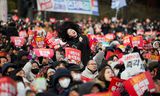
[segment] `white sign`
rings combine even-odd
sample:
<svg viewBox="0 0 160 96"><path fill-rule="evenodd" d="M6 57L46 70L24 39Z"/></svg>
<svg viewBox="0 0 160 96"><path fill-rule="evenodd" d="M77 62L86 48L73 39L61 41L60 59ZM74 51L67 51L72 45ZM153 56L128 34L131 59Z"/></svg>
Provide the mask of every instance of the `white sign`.
<svg viewBox="0 0 160 96"><path fill-rule="evenodd" d="M112 0L111 8L114 9L118 9L127 5L126 2L126 0Z"/></svg>
<svg viewBox="0 0 160 96"><path fill-rule="evenodd" d="M125 55L122 57L122 59L123 61L125 66L125 70L126 70L129 76L132 76L142 72L145 72L144 66L139 54L140 53L133 53Z"/></svg>

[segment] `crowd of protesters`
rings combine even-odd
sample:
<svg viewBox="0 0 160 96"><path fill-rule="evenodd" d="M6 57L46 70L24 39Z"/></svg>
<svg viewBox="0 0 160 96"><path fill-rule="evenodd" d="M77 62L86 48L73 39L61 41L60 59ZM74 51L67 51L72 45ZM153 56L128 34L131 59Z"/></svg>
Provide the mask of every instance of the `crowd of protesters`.
<svg viewBox="0 0 160 96"><path fill-rule="evenodd" d="M111 81L114 76L120 79L127 80L134 76L129 76L125 70L126 67L121 59L124 55L134 53L138 53L143 63L144 69L145 71L149 71L151 75L155 85L154 85L156 90L153 93L146 89L143 93L144 96L153 96L156 94L158 95L160 91L160 37L160 21L156 20L153 21L148 18L144 20L136 19L128 21L124 19L110 19L106 17L102 20L98 21L90 19L76 22L72 22L69 20L65 21L60 21L56 20L52 21L42 21L38 20L30 21L29 19L13 18L7 22L0 22L0 89L0 96L82 96L88 94L94 93L105 92L109 91L109 86ZM69 61L65 55L65 48L68 47L75 48L81 51L81 62L78 63L73 60ZM133 37L142 36L143 40L143 45L141 49L139 46L133 46L129 44L124 44L124 37L129 35ZM54 56L50 58L50 57L37 56L33 51L34 48L51 48L54 52ZM19 37L22 31L27 34L22 36L25 40L23 46L17 46L14 41L12 43L11 37L15 36ZM49 43L44 42L49 34L51 34L53 42L56 40L62 40L58 43L51 47ZM105 41L97 39L96 36L100 37L107 36L107 34L111 34L114 36L109 40ZM43 38L43 44L37 43L36 38L39 37ZM126 90L121 93L121 96L131 96ZM157 57L156 59L146 56L146 54L153 55ZM12 84L12 86L4 86L6 84ZM103 45L103 42L107 42L108 45ZM92 36L96 37L93 40ZM135 71L134 69L129 71ZM141 74L138 73L134 75ZM12 87L12 89L8 89Z"/></svg>

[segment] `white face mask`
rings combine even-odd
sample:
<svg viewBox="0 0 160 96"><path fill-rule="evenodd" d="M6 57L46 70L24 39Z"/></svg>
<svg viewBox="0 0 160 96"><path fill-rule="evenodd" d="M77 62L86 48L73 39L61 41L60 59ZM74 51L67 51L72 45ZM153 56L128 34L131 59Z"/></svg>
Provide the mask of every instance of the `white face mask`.
<svg viewBox="0 0 160 96"><path fill-rule="evenodd" d="M73 74L72 77L73 75L73 80L78 81L82 80L81 79L81 74L77 73L79 74Z"/></svg>
<svg viewBox="0 0 160 96"><path fill-rule="evenodd" d="M67 88L69 86L71 79L70 78L66 78L62 80L59 80L59 83L62 88Z"/></svg>

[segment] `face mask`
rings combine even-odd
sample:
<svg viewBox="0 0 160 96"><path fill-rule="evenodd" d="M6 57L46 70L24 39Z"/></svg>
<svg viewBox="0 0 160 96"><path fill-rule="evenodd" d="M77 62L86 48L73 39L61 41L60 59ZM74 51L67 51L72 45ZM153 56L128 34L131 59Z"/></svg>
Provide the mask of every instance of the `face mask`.
<svg viewBox="0 0 160 96"><path fill-rule="evenodd" d="M59 80L59 83L62 88L67 88L69 85L71 80L68 78L66 78L62 80Z"/></svg>
<svg viewBox="0 0 160 96"><path fill-rule="evenodd" d="M73 80L78 81L82 80L81 79L81 74L77 73L79 74L73 74Z"/></svg>
<svg viewBox="0 0 160 96"><path fill-rule="evenodd" d="M40 69L31 69L31 72L34 74L38 74L39 70Z"/></svg>

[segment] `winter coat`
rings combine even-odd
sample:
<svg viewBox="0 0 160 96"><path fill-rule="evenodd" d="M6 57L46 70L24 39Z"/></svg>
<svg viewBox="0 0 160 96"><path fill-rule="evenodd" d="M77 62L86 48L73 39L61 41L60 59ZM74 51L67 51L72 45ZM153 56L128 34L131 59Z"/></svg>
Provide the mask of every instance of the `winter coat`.
<svg viewBox="0 0 160 96"><path fill-rule="evenodd" d="M98 75L98 71L97 71L93 73L86 67L84 71L82 72L82 76L86 77L87 78L93 79L97 77Z"/></svg>
<svg viewBox="0 0 160 96"><path fill-rule="evenodd" d="M74 47L80 50L81 52L81 59L84 66L86 66L89 60L90 60L91 50L90 50L88 37L84 35L79 35L81 36L76 37L78 38L72 39L66 42L70 45L68 46ZM79 37L82 37L83 38L82 42L79 42Z"/></svg>
<svg viewBox="0 0 160 96"><path fill-rule="evenodd" d="M26 78L30 81L33 81L35 79L35 75L31 72L32 66L31 62L29 62L31 61L27 62L23 68L23 69L25 73Z"/></svg>

